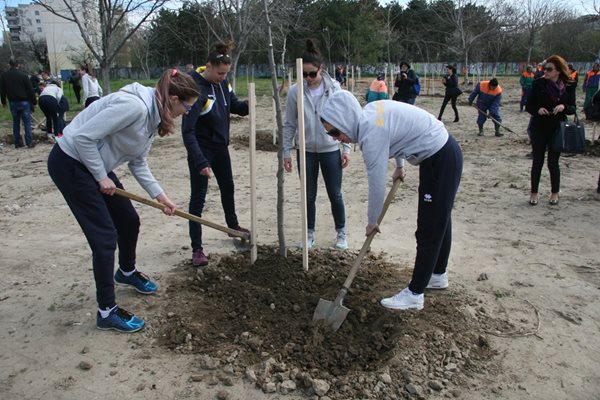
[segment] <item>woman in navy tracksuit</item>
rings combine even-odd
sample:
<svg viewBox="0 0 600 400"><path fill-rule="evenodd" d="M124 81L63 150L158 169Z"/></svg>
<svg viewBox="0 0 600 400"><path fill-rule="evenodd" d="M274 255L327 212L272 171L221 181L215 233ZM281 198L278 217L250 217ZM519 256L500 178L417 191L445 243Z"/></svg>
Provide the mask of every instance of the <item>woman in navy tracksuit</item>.
<svg viewBox="0 0 600 400"><path fill-rule="evenodd" d="M183 139L188 155L188 164L190 172L191 191L189 209L190 214L201 216L208 188L208 180L214 172L221 194L221 202L224 210L227 227L244 232L249 230L240 227L235 210L234 185L231 163L228 147L230 140L230 113L244 116L249 114L248 103L239 100L226 78L231 68L231 59L229 55L232 44L219 44L209 55L206 66L198 68L192 75L198 85L200 97L188 115L183 118L182 131ZM202 229L199 223L189 222L189 233L193 252L192 260L193 266L204 266L208 264L208 259L202 249Z"/></svg>

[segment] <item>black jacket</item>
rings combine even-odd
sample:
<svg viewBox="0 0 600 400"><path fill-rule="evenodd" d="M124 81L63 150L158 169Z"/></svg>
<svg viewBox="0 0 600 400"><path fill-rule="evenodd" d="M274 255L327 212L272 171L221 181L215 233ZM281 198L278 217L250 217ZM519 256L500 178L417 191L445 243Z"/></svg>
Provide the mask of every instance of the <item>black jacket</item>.
<svg viewBox="0 0 600 400"><path fill-rule="evenodd" d="M415 72L411 69L408 69L406 73L407 77L402 80L402 72L396 76L394 87L398 88L397 93L399 98L413 98L417 96L414 90L413 85L416 83L417 79Z"/></svg>
<svg viewBox="0 0 600 400"><path fill-rule="evenodd" d="M8 101L29 101L32 106L37 104L35 93L30 80L26 74L15 68L11 68L0 77L0 93L1 103L6 106L7 102L6 100L8 97Z"/></svg>
<svg viewBox="0 0 600 400"><path fill-rule="evenodd" d="M228 146L230 141L229 131L230 127L230 113L245 116L249 114L248 101L240 101L227 80L217 84L213 84L208 81L197 72L192 72L192 76L198 85L200 96L188 114L183 116L182 127L183 140L188 153L188 159L192 160L193 164L198 171L206 167L210 166L202 151L203 147L215 149Z"/></svg>
<svg viewBox="0 0 600 400"><path fill-rule="evenodd" d="M565 121L568 115L572 115L576 112L575 101L575 86L567 83L564 94L556 101L552 101L546 87L548 81L544 77L533 81L532 89L527 101L526 110L533 116L531 128L534 133L539 133L554 134L560 125L560 121ZM545 108L551 112L559 103L565 106L564 111L555 115L541 116L538 112L541 107Z"/></svg>
<svg viewBox="0 0 600 400"><path fill-rule="evenodd" d="M453 97L458 96L462 94L462 90L458 87L458 78L456 74L451 74L453 75L446 76L444 81L443 82L443 83L445 87L445 96L449 97Z"/></svg>

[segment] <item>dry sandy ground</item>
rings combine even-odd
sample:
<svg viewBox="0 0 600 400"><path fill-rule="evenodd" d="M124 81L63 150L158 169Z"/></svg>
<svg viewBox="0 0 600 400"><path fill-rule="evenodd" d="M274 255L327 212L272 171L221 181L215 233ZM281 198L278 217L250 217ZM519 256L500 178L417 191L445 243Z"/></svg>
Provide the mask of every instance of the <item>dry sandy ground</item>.
<svg viewBox="0 0 600 400"><path fill-rule="evenodd" d="M454 211L454 238L450 266L450 284L474 297L497 318L523 325L530 336L506 338L488 335L500 369L479 374L457 394L463 399L597 399L600 388L600 267L598 243L599 203L593 196L599 169L598 158L585 156L561 157L562 184L560 205L552 207L545 200L549 195L549 177L545 168L540 186L541 202L536 208L528 205L530 159L526 159L525 128L529 116L518 113L518 88L508 88L502 111L505 124L519 134L495 138L489 125L486 137L476 138L475 111L461 103L461 122L453 125L450 108L444 117L449 130L460 142L465 156L464 174ZM0 399L214 399L219 390L227 390L230 399L296 398L304 395L265 394L240 378L227 387L215 382L196 382L191 378L200 372L197 356L174 353L157 345L152 326L138 334L127 335L97 331L94 327L96 307L89 249L71 213L47 175L45 161L51 145L42 143L33 150L17 150L6 144L0 154L0 227L2 233L0 252ZM150 319L156 314L171 276L187 273L191 280L196 272L179 266L190 257L186 220L173 217L169 219L153 208L137 204L142 222L137 264L162 285L162 295L144 297L124 288L117 288L118 303ZM414 261L418 170L409 166L407 177L385 219L371 249L386 252L390 261L405 269ZM152 169L177 205L186 210L189 189L185 150L179 136L158 140L149 156ZM276 244L276 153L259 151L257 185L259 202L257 231L260 244ZM357 249L362 245L366 216L367 185L361 155L357 150L343 178L350 246ZM247 226L250 221L248 151L232 145L239 219ZM300 242L298 180L294 173L286 176L286 240L290 247ZM323 184L319 185L317 243L319 247L333 246L334 229ZM236 251L232 241L216 230L205 229L205 249L214 257ZM204 218L223 222L216 182L212 180ZM259 99L259 129L269 130L272 124L269 98ZM440 97L419 97L418 105L436 114L441 102ZM124 167L117 171L129 191L144 194ZM235 122L233 132L237 135L248 133L247 120ZM450 392L424 391L422 398L451 397ZM9 133L7 126L2 127L2 138ZM483 272L489 279L478 280ZM376 298L389 293L374 293Z"/></svg>

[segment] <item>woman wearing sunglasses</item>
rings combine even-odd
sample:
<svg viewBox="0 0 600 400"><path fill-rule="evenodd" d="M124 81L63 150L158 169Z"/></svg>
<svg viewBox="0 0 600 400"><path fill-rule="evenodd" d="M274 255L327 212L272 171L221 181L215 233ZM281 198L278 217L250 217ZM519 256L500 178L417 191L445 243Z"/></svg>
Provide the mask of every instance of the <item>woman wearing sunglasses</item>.
<svg viewBox="0 0 600 400"><path fill-rule="evenodd" d="M463 163L462 152L457 142L449 134L442 123L431 114L415 106L391 100L384 100L367 104L362 110L356 98L349 92L341 91L333 94L322 111L323 126L331 136L344 143L358 143L362 151L368 178L368 224L366 228L366 235L379 231L377 220L383 208L387 180L389 158L395 158L396 167L391 180L405 179L404 161L419 166L418 211L416 236L417 250L412 279L408 287L391 297L380 300L385 308L405 310L410 309L422 309L424 305L424 289L444 289L448 287L447 265L451 246L451 212L460 181Z"/></svg>
<svg viewBox="0 0 600 400"><path fill-rule="evenodd" d="M345 144L341 155L339 143L325 133L320 121L320 114L329 97L335 92L340 90L339 82L333 80L325 70L323 60L311 39L307 41L306 49L303 54L304 115L306 154L306 166L308 241L308 248L315 246L316 203L318 175L321 169L327 192L330 201L335 227L337 233L334 246L339 249L348 249L345 227L345 207L341 190L342 182L342 169L348 166L350 159L350 146ZM292 162L291 151L295 146L297 135L298 116L297 111L297 85L292 85L288 93L286 103L286 113L283 131L284 167L287 172L292 172Z"/></svg>
<svg viewBox="0 0 600 400"><path fill-rule="evenodd" d="M575 87L572 82L566 61L558 55L553 55L546 60L543 77L533 82L531 93L525 109L532 115L531 128L532 153L533 157L531 172L531 190L529 203L533 206L538 204L539 198L538 189L546 151L548 152L548 166L551 184L551 194L549 200L549 205L557 205L559 201L560 180L559 153L554 150L552 143L561 121L566 120L566 115L573 115L575 111Z"/></svg>
<svg viewBox="0 0 600 400"><path fill-rule="evenodd" d="M161 137L173 133L175 118L185 113L198 97L195 82L187 75L172 69L165 72L153 88L134 83L94 102L77 115L65 129L50 153L48 161L48 168L50 176L62 194L84 233L92 252L92 262L98 308L96 323L98 329L134 332L144 328L144 320L119 307L115 301L114 283L130 286L141 294L154 294L158 288L157 284L136 269L136 248L140 224L139 217L129 199L115 195L115 188L124 188L113 170L126 161L133 176L149 195L164 205L164 214L173 215L176 206L168 197L152 174L148 166L147 157L157 133ZM114 273L115 250L118 246L119 269Z"/></svg>

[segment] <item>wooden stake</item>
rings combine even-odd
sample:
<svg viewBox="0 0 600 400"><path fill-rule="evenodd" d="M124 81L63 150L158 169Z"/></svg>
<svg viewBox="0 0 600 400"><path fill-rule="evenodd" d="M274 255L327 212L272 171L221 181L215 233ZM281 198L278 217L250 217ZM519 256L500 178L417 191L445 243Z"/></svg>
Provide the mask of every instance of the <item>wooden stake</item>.
<svg viewBox="0 0 600 400"><path fill-rule="evenodd" d="M302 228L301 232L302 236L302 253L303 267L305 271L308 271L308 260L307 221L307 207L306 184L306 165L305 142L304 107L304 92L302 70L303 72L303 61L301 57L296 60L297 84L297 106L299 157L301 189L300 187Z"/></svg>
<svg viewBox="0 0 600 400"><path fill-rule="evenodd" d="M251 246L251 251L250 258L251 266L255 264L257 257L257 245L256 241L257 229L257 218L256 213L257 207L256 184L256 106L255 83L250 83L248 87L249 109L250 132L249 137L250 161L250 192L251 232L250 242Z"/></svg>
<svg viewBox="0 0 600 400"><path fill-rule="evenodd" d="M351 93L355 94L354 93L355 84L354 75L354 69L355 69L354 65L352 65L351 70Z"/></svg>

